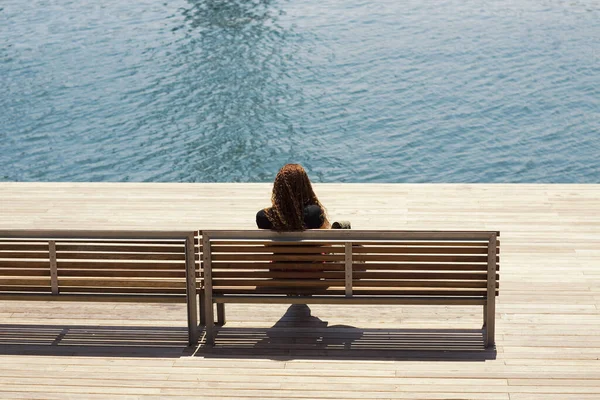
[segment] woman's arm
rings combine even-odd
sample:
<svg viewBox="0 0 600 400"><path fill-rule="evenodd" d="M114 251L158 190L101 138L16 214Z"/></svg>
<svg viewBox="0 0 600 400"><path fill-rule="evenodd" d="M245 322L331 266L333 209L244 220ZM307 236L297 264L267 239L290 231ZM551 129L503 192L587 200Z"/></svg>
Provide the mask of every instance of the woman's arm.
<svg viewBox="0 0 600 400"><path fill-rule="evenodd" d="M330 224L326 217L324 210L320 206L316 205L309 205L304 208L304 224L307 229L330 229Z"/></svg>
<svg viewBox="0 0 600 400"><path fill-rule="evenodd" d="M265 209L258 211L256 215L256 223L258 228L261 229L271 229L273 228L272 224L268 218Z"/></svg>

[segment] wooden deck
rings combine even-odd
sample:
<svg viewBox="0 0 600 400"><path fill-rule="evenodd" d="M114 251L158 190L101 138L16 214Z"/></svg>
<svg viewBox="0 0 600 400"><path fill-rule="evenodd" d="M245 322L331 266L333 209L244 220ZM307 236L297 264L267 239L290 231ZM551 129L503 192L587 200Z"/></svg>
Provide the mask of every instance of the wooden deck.
<svg viewBox="0 0 600 400"><path fill-rule="evenodd" d="M53 399L77 398L120 399L210 398L216 399L500 399L505 400L600 399L600 185L557 185L323 184L314 186L332 220L350 220L356 229L500 230L502 239L500 294L497 300L496 351L484 351L479 330L482 320L481 307L361 306L286 306L227 305L228 323L217 334L216 346L209 354L201 344L197 349L186 348L186 305L38 302L0 302L0 398ZM254 228L254 212L269 204L269 184L80 184L0 183L0 229L189 229Z"/></svg>

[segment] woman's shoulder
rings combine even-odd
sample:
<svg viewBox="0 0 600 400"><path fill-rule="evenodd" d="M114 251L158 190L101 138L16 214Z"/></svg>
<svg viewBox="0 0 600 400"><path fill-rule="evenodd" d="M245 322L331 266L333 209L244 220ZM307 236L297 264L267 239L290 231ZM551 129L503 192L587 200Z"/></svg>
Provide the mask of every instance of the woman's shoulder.
<svg viewBox="0 0 600 400"><path fill-rule="evenodd" d="M316 204L310 204L304 207L304 214L323 214L324 212L323 208L320 205Z"/></svg>
<svg viewBox="0 0 600 400"><path fill-rule="evenodd" d="M325 221L325 214L323 208L316 204L311 204L304 207L303 213L304 219L304 223L307 229L317 229L322 227Z"/></svg>

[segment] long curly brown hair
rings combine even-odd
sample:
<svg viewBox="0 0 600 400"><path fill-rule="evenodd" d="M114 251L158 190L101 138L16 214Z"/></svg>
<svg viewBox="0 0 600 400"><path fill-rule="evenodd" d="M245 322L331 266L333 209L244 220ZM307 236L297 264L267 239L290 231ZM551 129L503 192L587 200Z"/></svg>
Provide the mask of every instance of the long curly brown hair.
<svg viewBox="0 0 600 400"><path fill-rule="evenodd" d="M304 222L304 207L311 205L318 205L323 211L324 220L323 227L327 226L328 222L325 209L319 201L313 190L311 183L306 172L302 166L298 164L286 164L279 171L274 181L272 196L271 201L273 205L265 210L267 217L273 226L273 229L279 231L300 231L305 229Z"/></svg>

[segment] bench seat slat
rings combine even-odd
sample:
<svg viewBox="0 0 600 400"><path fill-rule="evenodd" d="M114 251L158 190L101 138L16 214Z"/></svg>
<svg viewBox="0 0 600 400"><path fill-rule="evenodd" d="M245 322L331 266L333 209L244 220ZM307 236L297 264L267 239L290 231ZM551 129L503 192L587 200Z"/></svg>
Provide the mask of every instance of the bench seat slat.
<svg viewBox="0 0 600 400"><path fill-rule="evenodd" d="M103 259L112 260L133 260L137 261L156 260L176 260L183 261L185 258L183 253L175 254L177 253L153 253L147 252L137 253L115 252L110 253L108 252L66 252L57 250L57 262L76 260L105 260Z"/></svg>
<svg viewBox="0 0 600 400"><path fill-rule="evenodd" d="M384 254L358 254L352 257L354 261L372 261L379 262L388 261L425 262L457 262L472 263L477 262L483 264L487 262L487 256L459 255L428 255L424 254L414 255L404 254L400 255ZM338 261L344 261L344 255L316 254L312 255L304 254L278 254L274 255L268 254L228 253L218 253L212 255L214 261L306 261L315 262Z"/></svg>
<svg viewBox="0 0 600 400"><path fill-rule="evenodd" d="M342 279L319 280L315 279L266 279L262 280L254 279L219 279L213 278L213 287L216 288L223 286L249 287L260 286L279 287L277 286L290 287L311 287L344 286L344 280Z"/></svg>
<svg viewBox="0 0 600 400"><path fill-rule="evenodd" d="M94 287L90 286L86 287L61 287L61 293L111 293L128 294L133 295L142 293L153 294L185 295L185 288L172 288L158 287L154 288L148 287Z"/></svg>
<svg viewBox="0 0 600 400"><path fill-rule="evenodd" d="M372 240L368 241L364 240L350 240L354 245L365 246L373 245L378 246L420 246L429 247L433 246L440 247L438 246L451 247L476 247L487 248L488 243L487 240L472 240L468 241L454 240L431 240L427 241L421 240L422 241L398 240ZM499 246L500 240L497 241L497 246Z"/></svg>
<svg viewBox="0 0 600 400"><path fill-rule="evenodd" d="M398 288L418 288L422 287L435 288L458 288L463 289L480 288L487 288L487 283L485 280L481 281L430 281L408 280L352 280L353 288L357 289L361 287L378 288L387 288L391 287ZM265 280L249 279L240 280L230 279L213 279L213 284L215 288L222 286L251 287L253 286L274 287L282 286L303 287L344 286L346 282L342 279L328 279L324 280L310 279L299 280L297 279L263 279Z"/></svg>
<svg viewBox="0 0 600 400"><path fill-rule="evenodd" d="M353 263L354 270L359 270L367 266L369 270L392 270L431 271L443 271L447 270L454 271L487 271L487 266L483 264L469 263L454 264L446 263L415 263L405 262L383 263L370 262L366 263ZM344 263L340 262L315 263L315 264L308 263L278 262L271 263L262 261L258 262L249 262L213 262L212 265L214 270L237 269L323 269L325 264L327 270L344 270Z"/></svg>
<svg viewBox="0 0 600 400"><path fill-rule="evenodd" d="M32 269L14 268L12 269L4 268L0 270L0 278L5 276L8 277L19 276L24 277L28 276L35 277L45 276L50 277L50 271L48 268L44 269Z"/></svg>
<svg viewBox="0 0 600 400"><path fill-rule="evenodd" d="M51 293L51 289L49 281L47 285L25 284L16 286L4 285L0 285L0 293L5 292L46 292Z"/></svg>
<svg viewBox="0 0 600 400"><path fill-rule="evenodd" d="M427 262L454 262L461 263L459 262L471 263L478 262L483 264L487 262L487 256L476 256L470 255L466 256L460 255L429 255L425 254L415 255L401 254L403 255L381 254L366 254L362 253L360 254L353 255L353 261L373 261L377 262L384 261L398 261Z"/></svg>
<svg viewBox="0 0 600 400"><path fill-rule="evenodd" d="M230 278L234 279L238 278L251 279L321 279L344 279L344 271L318 271L312 270L302 271L298 270L276 271L267 271L263 270L261 271L214 271L212 276L213 280L227 279Z"/></svg>
<svg viewBox="0 0 600 400"><path fill-rule="evenodd" d="M183 282L185 279L185 271L175 270L146 269L142 270L140 269L136 270L98 269L68 269L62 268L60 271L60 277L136 277L159 278L181 278Z"/></svg>
<svg viewBox="0 0 600 400"><path fill-rule="evenodd" d="M145 278L141 279L134 278L125 280L119 277L114 279L102 278L65 278L59 277L59 287L68 286L103 287L143 288L141 287L154 288L185 288L185 280L149 279Z"/></svg>
<svg viewBox="0 0 600 400"><path fill-rule="evenodd" d="M397 254L450 254L471 255L476 254L483 255L487 255L487 247L483 246L476 247L472 246L459 247L457 246L437 246L433 244L427 247L423 246L419 247L411 246L380 246L371 245L355 246L353 253L374 253ZM345 250L344 246L339 245L321 246L304 244L303 246L294 246L284 245L280 246L270 245L242 246L215 246L211 248L212 254L225 253L234 253L238 254L245 253L272 253L317 254L321 253L334 254L343 254Z"/></svg>
<svg viewBox="0 0 600 400"><path fill-rule="evenodd" d="M307 262L302 263L290 262L275 262L271 263L262 261L260 262L215 262L212 264L215 271L237 270L244 270L248 269L252 270L257 269L282 270L292 270L296 269L301 270L323 270L323 269L336 271L339 270L344 271L344 264L341 262L313 263Z"/></svg>
<svg viewBox="0 0 600 400"><path fill-rule="evenodd" d="M431 246L412 247L398 246L377 246L373 245L367 246L354 246L353 253L357 254L366 253L373 253L380 254L378 253L391 254L444 254L473 255L487 255L487 247L462 247L454 246L450 247L436 246L432 244Z"/></svg>
<svg viewBox="0 0 600 400"><path fill-rule="evenodd" d="M124 244L126 245L109 243L103 244L99 243L89 244L67 244L59 242L57 245L57 251L62 252L64 251L69 252L127 252L138 253L142 252L149 253L180 253L184 250L181 244L158 245L154 243Z"/></svg>
<svg viewBox="0 0 600 400"><path fill-rule="evenodd" d="M0 277L0 286L19 285L46 285L50 286L51 281L50 276L46 277L32 276L13 276L9 277Z"/></svg>
<svg viewBox="0 0 600 400"><path fill-rule="evenodd" d="M344 279L344 275L343 270L335 271L330 271L326 268L322 266L323 270L319 270L311 269L304 271L296 269L284 270L271 269L253 270L213 270L212 279L237 278L285 278L289 279L298 278L331 278ZM399 279L416 279L437 281L440 280L472 280L487 281L487 274L482 271L468 272L464 273L446 272L388 272L361 270L355 270L352 276L356 279L398 280ZM499 279L499 274L496 278Z"/></svg>
<svg viewBox="0 0 600 400"><path fill-rule="evenodd" d="M391 279L389 280L402 279L420 279L436 281L437 280L480 280L487 281L487 273L477 271L473 272L437 272L439 271L431 272L397 272L365 271L355 270L353 273L353 277L359 279L373 279L384 280Z"/></svg>
<svg viewBox="0 0 600 400"><path fill-rule="evenodd" d="M125 280L119 277L114 279L104 278L88 277L82 278L69 278L59 277L59 286L62 290L62 286L78 286L101 287L129 287L133 288L142 287L150 287L173 288L185 287L185 280L149 279L134 278ZM50 278L36 277L0 277L0 286L19 285L50 285Z"/></svg>
<svg viewBox="0 0 600 400"><path fill-rule="evenodd" d="M49 253L47 247L45 251L18 250L12 250L10 251L0 250L0 259L4 260L5 259L49 259Z"/></svg>
<svg viewBox="0 0 600 400"><path fill-rule="evenodd" d="M292 303L309 304L378 304L382 305L387 304L420 305L485 305L485 300L480 298L466 297L428 297L424 296L420 297L409 296L401 297L389 297L383 296L371 298L369 297L356 297L352 298L332 297L319 296L301 297L287 297L283 296L279 297L255 295L256 296L240 295L222 296L217 294L213 296L214 301L218 303L273 303L288 304Z"/></svg>
<svg viewBox="0 0 600 400"><path fill-rule="evenodd" d="M44 251L48 252L48 241L42 242L8 242L0 241L0 249L3 251Z"/></svg>
<svg viewBox="0 0 600 400"><path fill-rule="evenodd" d="M76 293L96 293L101 294L112 293L127 294L132 295L145 293L154 294L185 295L185 289L171 288L151 288L137 287L135 288L127 287L61 287L61 294ZM21 286L0 286L0 297L3 293L13 295L13 293L42 292L51 293L51 286L19 285Z"/></svg>
<svg viewBox="0 0 600 400"><path fill-rule="evenodd" d="M338 245L332 246L305 245L301 246L280 245L282 246L270 245L244 246L215 246L210 249L213 254L224 253L233 253L237 254L242 253L249 253L253 254L258 253L274 253L315 254L327 253L332 254L343 254L345 250L344 246Z"/></svg>
<svg viewBox="0 0 600 400"><path fill-rule="evenodd" d="M32 269L49 268L49 264L50 262L48 257L46 260L0 260L0 272L4 269Z"/></svg>
<svg viewBox="0 0 600 400"><path fill-rule="evenodd" d="M58 295L52 295L49 291L48 294L40 293L30 294L24 293L4 294L0 293L0 300L27 301L61 301L96 302L100 301L113 302L137 302L160 303L181 303L186 301L185 295L178 294L170 295L158 295L154 294L142 295L137 295L101 294L74 294L62 293Z"/></svg>
<svg viewBox="0 0 600 400"><path fill-rule="evenodd" d="M279 254L275 255L269 254L248 254L226 253L218 253L212 255L212 260L215 261L293 261L321 262L330 261L344 261L344 255L314 254L315 255L307 254L301 254L297 255L293 254Z"/></svg>
<svg viewBox="0 0 600 400"><path fill-rule="evenodd" d="M135 260L117 261L106 261L88 260L72 261L58 260L58 269L65 268L86 269L84 268L99 269L169 269L182 270L185 266L184 262L180 261L166 262L155 262L151 260L139 261ZM44 268L49 268L49 259L44 260L0 260L0 270L4 268L12 269L13 268L35 269Z"/></svg>
<svg viewBox="0 0 600 400"><path fill-rule="evenodd" d="M338 288L318 287L297 287L293 288L277 287L241 287L230 288L220 287L214 288L213 293L216 295L233 295L253 294L290 295L302 294L309 295L328 295L343 296L345 292L344 286ZM437 289L439 290L414 288L413 290L405 289L401 290L387 289L379 289L375 290L368 288L358 288L353 290L353 296L396 296L400 297L407 296L446 296L444 297L466 296L482 298L486 297L487 292L481 289L463 290Z"/></svg>
<svg viewBox="0 0 600 400"><path fill-rule="evenodd" d="M487 267L485 264L469 263L424 263L402 262L369 262L365 263L354 263L353 266L354 270L367 267L370 270L375 270L420 271L487 271Z"/></svg>

